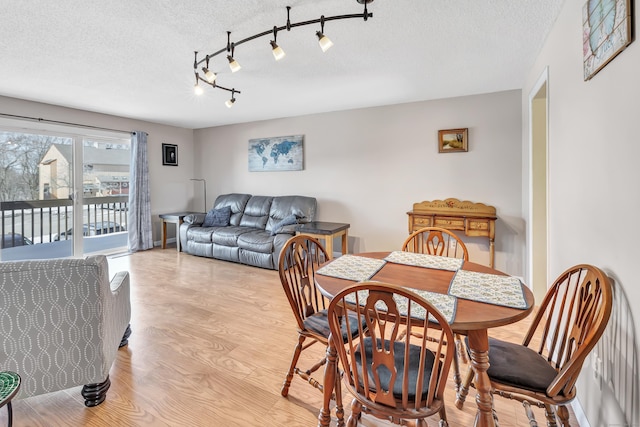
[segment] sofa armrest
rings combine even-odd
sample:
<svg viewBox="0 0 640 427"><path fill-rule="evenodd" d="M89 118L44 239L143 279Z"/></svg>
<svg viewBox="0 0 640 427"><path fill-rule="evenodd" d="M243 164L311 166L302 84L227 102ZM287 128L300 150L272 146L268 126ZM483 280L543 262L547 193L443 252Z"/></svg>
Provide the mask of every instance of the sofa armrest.
<svg viewBox="0 0 640 427"><path fill-rule="evenodd" d="M196 226L201 226L204 222L206 215L206 213L199 213L197 214L193 214L187 215L183 218L183 222L189 224Z"/></svg>

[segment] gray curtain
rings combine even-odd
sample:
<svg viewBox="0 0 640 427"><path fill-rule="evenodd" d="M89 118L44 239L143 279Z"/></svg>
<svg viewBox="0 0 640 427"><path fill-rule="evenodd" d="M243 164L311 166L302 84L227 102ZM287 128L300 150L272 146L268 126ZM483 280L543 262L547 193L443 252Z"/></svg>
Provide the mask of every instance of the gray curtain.
<svg viewBox="0 0 640 427"><path fill-rule="evenodd" d="M147 155L147 138L148 134L140 131L132 132L131 141L131 174L129 190L128 235L128 251L134 252L153 248L150 195L149 174Z"/></svg>

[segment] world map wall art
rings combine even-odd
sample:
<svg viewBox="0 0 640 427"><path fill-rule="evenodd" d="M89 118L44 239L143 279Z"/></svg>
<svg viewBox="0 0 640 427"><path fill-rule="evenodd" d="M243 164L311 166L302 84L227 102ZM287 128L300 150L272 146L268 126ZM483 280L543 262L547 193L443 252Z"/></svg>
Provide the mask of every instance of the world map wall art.
<svg viewBox="0 0 640 427"><path fill-rule="evenodd" d="M588 0L583 7L583 50L584 80L586 81L590 79L631 43L631 13L630 0Z"/></svg>
<svg viewBox="0 0 640 427"><path fill-rule="evenodd" d="M250 138L248 146L248 168L250 172L267 171L296 171L303 170L303 135L287 136L251 139Z"/></svg>

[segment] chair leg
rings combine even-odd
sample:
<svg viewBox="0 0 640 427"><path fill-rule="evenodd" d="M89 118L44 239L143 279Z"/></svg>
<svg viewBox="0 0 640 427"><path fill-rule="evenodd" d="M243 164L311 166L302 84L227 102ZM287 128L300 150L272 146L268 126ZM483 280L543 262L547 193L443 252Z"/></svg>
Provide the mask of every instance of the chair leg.
<svg viewBox="0 0 640 427"><path fill-rule="evenodd" d="M547 427L557 427L556 414L555 408L553 405L545 404L545 415L547 422ZM558 414L560 418L563 425L565 426L569 426L568 419L569 415L566 407L562 407L565 412L564 416L565 416L566 421L562 421L562 414L560 413ZM561 407L558 407L558 412L562 411Z"/></svg>
<svg viewBox="0 0 640 427"><path fill-rule="evenodd" d="M456 398L455 405L458 409L462 409L467 396L469 392L470 387L474 377L474 372L471 366L469 366L466 375L462 384L457 393Z"/></svg>
<svg viewBox="0 0 640 427"><path fill-rule="evenodd" d="M295 348L290 367L284 382L281 390L281 394L283 397L287 397L289 388L294 375L294 371L301 353L304 341L305 341L306 337L299 335L299 339L298 343Z"/></svg>
<svg viewBox="0 0 640 427"><path fill-rule="evenodd" d="M448 427L448 422L446 412L446 407L443 405L439 412L440 419L439 422L439 427Z"/></svg>
<svg viewBox="0 0 640 427"><path fill-rule="evenodd" d="M557 408L557 414L563 427L570 427L569 420L569 412L566 406L564 405L559 405Z"/></svg>
<svg viewBox="0 0 640 427"><path fill-rule="evenodd" d="M538 424L535 418L533 411L531 410L531 406L529 402L525 400L525 401L522 402L524 408L531 427L538 427Z"/></svg>
<svg viewBox="0 0 640 427"><path fill-rule="evenodd" d="M462 385L460 371L460 360L458 355L457 352L454 352L453 363L453 378L456 395L458 395L460 391L460 389Z"/></svg>
<svg viewBox="0 0 640 427"><path fill-rule="evenodd" d="M459 334L455 334L455 338L456 352L458 356L460 361L465 364L469 363L467 356L466 350L461 337Z"/></svg>
<svg viewBox="0 0 640 427"><path fill-rule="evenodd" d="M102 403L106 398L106 394L110 386L110 380L108 375L104 382L85 385L83 387L81 393L85 400L85 406L89 407L93 407L98 405Z"/></svg>
<svg viewBox="0 0 640 427"><path fill-rule="evenodd" d="M121 340L120 345L119 343L119 348L126 346L128 343L128 338L130 337L132 330L131 332L130 324L128 324L126 329Z"/></svg>
<svg viewBox="0 0 640 427"><path fill-rule="evenodd" d="M354 398L351 404L351 413L348 419L347 423L347 427L357 427L358 420L360 419L362 408L362 404L361 406L360 402L355 399Z"/></svg>
<svg viewBox="0 0 640 427"><path fill-rule="evenodd" d="M342 400L342 391L341 386L342 378L338 367L336 365L336 379L334 389L335 399L336 405L336 409L337 427L344 427L345 424L344 419L344 410Z"/></svg>

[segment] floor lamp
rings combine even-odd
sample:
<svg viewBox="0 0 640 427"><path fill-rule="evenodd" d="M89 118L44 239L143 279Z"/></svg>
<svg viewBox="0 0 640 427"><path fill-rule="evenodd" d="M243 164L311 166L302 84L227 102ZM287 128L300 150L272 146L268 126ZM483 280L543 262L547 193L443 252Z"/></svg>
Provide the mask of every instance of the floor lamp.
<svg viewBox="0 0 640 427"><path fill-rule="evenodd" d="M191 181L199 181L203 182L204 196L204 204L205 208L203 212L207 212L206 192L206 180L204 179L196 179L192 178Z"/></svg>

